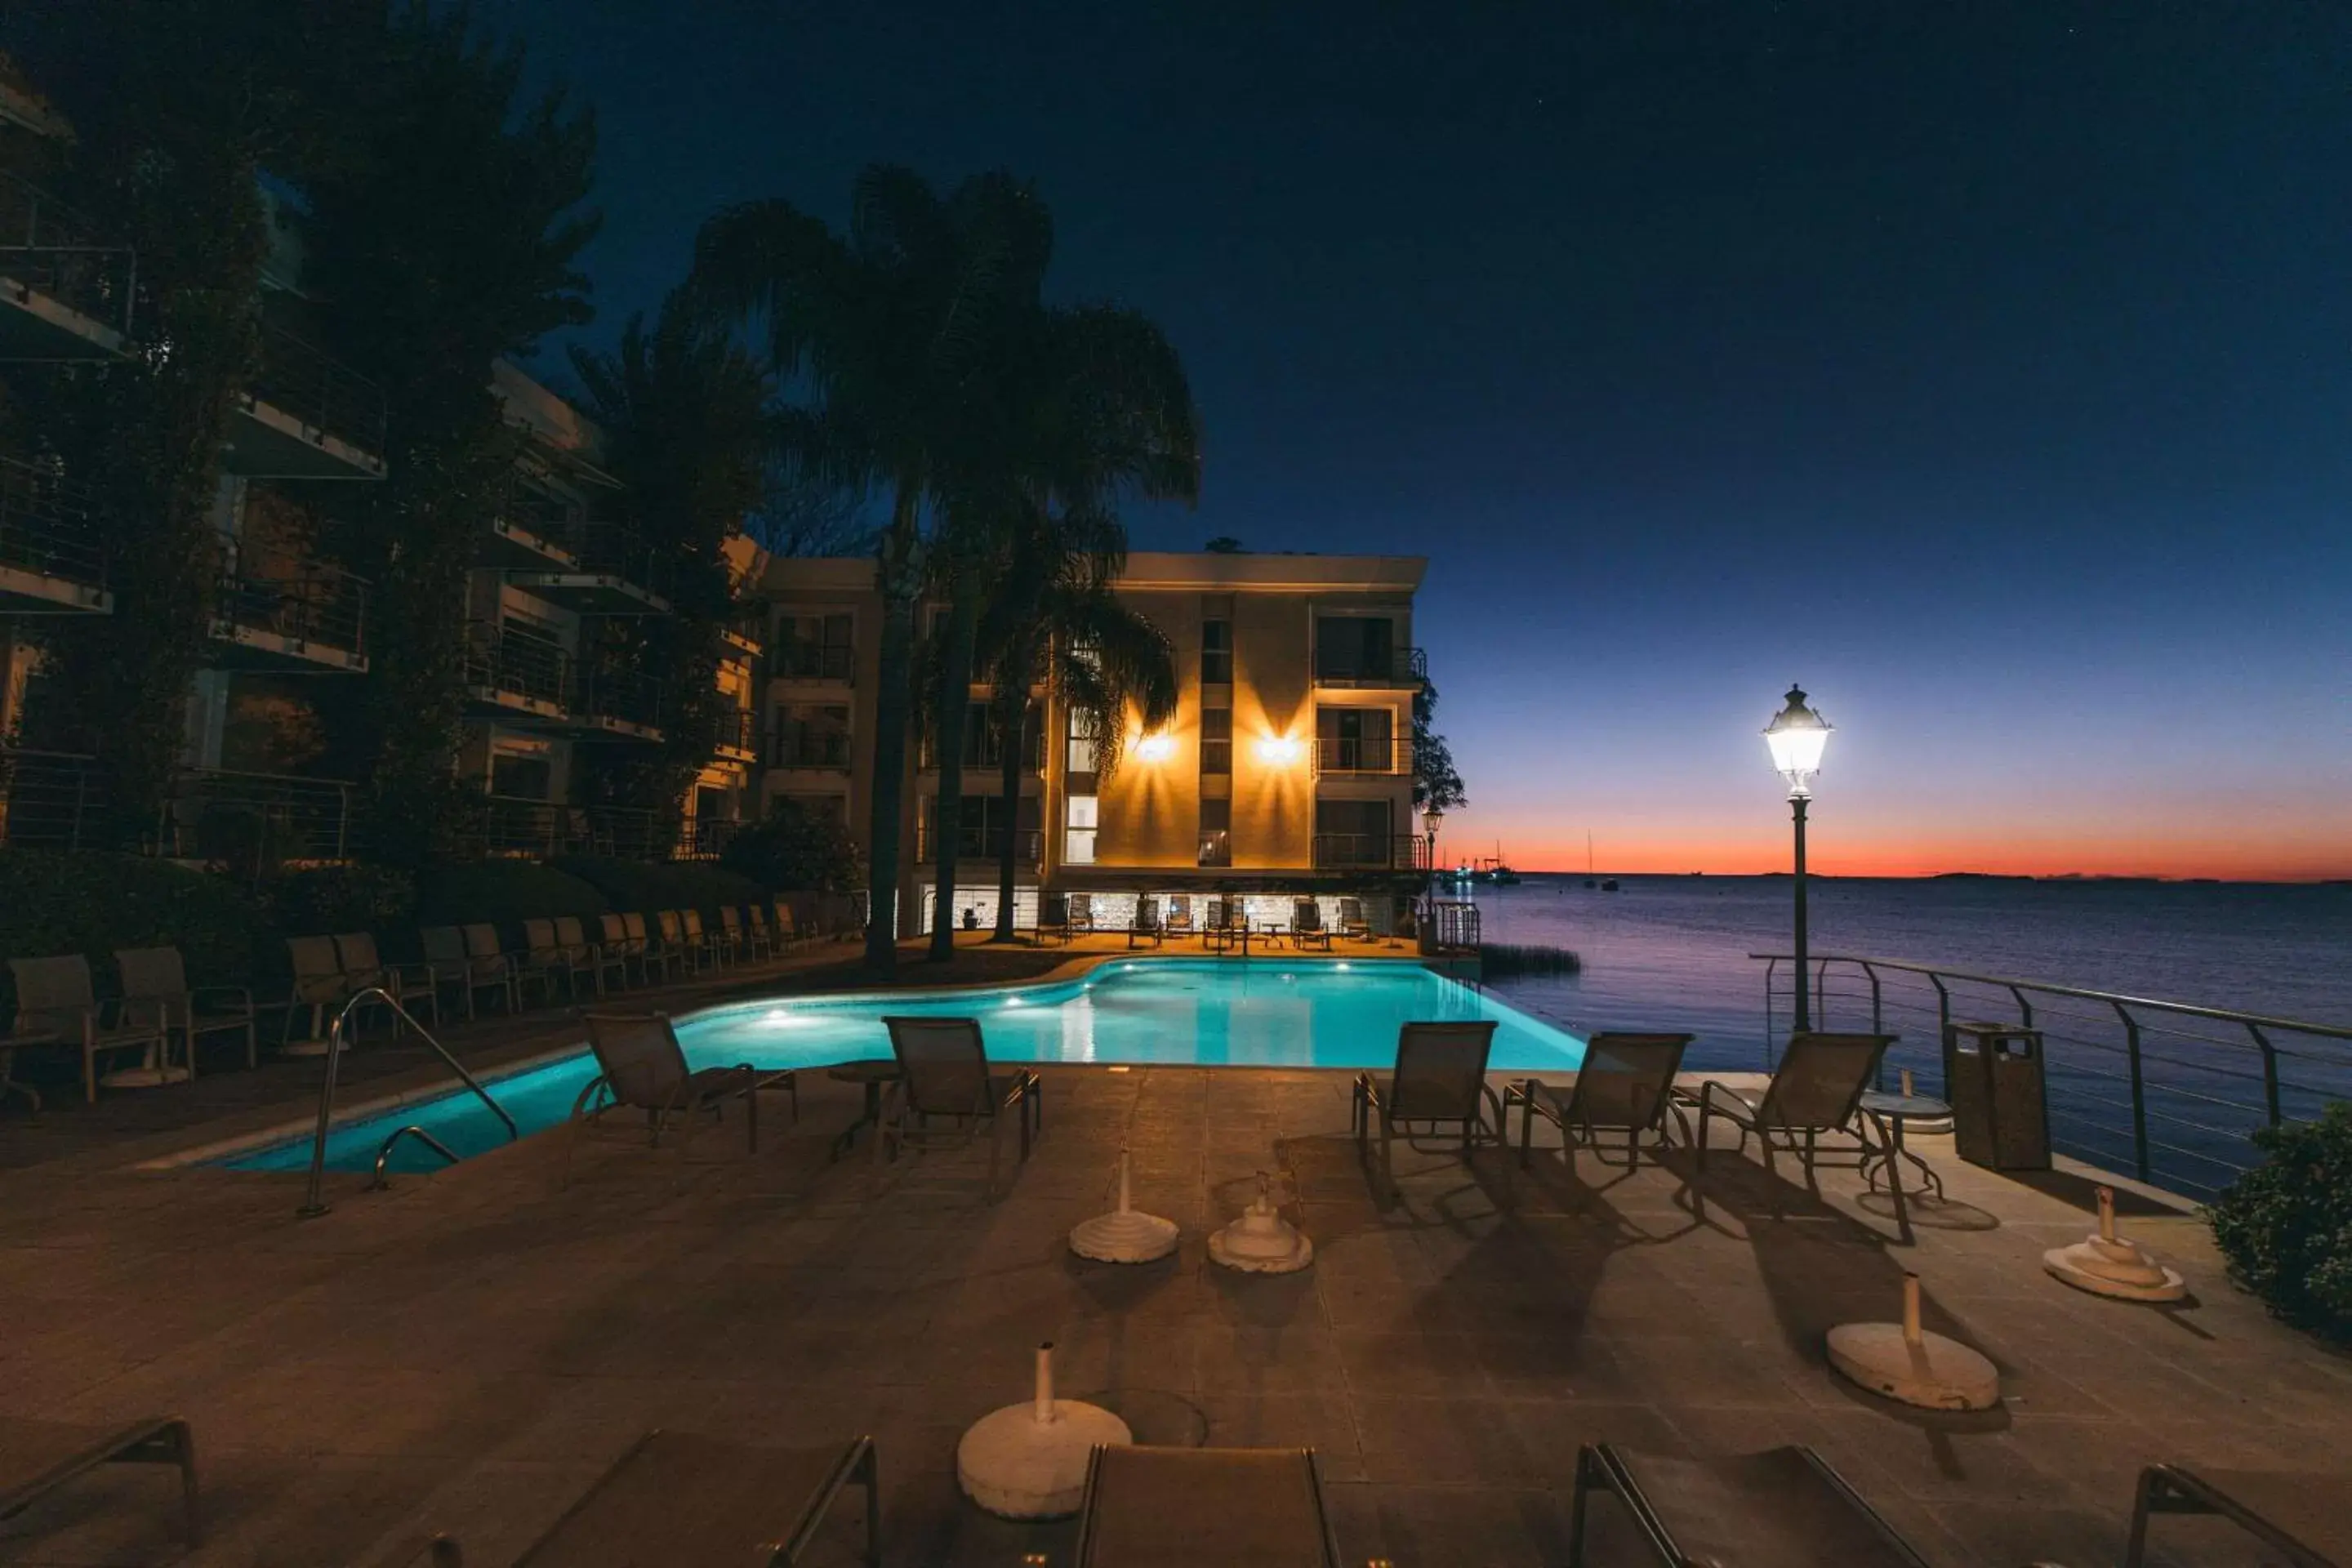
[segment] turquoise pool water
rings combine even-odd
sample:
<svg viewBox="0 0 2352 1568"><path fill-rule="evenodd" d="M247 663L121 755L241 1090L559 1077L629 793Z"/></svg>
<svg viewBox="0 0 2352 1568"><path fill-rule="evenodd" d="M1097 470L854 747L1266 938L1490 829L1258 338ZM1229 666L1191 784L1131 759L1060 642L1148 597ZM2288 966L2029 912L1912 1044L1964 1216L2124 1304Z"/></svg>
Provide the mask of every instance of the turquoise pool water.
<svg viewBox="0 0 2352 1568"><path fill-rule="evenodd" d="M1114 962L1072 982L948 994L788 999L729 1005L678 1019L679 1039L695 1068L746 1062L762 1068L814 1068L890 1054L884 1015L978 1016L992 1057L1005 1061L1361 1068L1391 1064L1400 1025L1410 1020L1490 1018L1498 1023L1490 1063L1497 1070L1565 1070L1581 1062L1582 1041L1469 987L1407 963L1203 959ZM399 1125L421 1124L462 1156L484 1152L503 1142L503 1131L478 1101L460 1091L339 1125L329 1134L328 1164L338 1170L369 1170L382 1140ZM584 1051L491 1082L488 1089L527 1133L562 1121L594 1070ZM240 1170L288 1170L308 1165L308 1138L228 1156L218 1163ZM432 1170L443 1162L410 1139L394 1153L394 1170Z"/></svg>

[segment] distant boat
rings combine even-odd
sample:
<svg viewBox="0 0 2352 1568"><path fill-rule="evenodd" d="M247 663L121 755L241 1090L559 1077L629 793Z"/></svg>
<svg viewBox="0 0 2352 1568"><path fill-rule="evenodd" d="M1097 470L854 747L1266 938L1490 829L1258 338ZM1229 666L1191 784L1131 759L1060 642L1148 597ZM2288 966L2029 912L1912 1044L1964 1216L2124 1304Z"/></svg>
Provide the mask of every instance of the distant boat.
<svg viewBox="0 0 2352 1568"><path fill-rule="evenodd" d="M1603 879L1601 883L1601 890L1614 892L1621 890L1617 879Z"/></svg>

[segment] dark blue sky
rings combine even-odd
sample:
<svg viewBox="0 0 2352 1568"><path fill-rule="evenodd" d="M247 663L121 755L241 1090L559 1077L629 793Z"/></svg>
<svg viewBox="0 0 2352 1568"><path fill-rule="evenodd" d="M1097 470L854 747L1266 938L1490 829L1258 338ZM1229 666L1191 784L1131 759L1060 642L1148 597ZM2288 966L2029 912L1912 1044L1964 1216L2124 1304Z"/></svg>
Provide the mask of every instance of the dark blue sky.
<svg viewBox="0 0 2352 1568"><path fill-rule="evenodd" d="M604 233L590 254L604 341L682 275L696 225L719 204L776 195L837 219L860 163L902 161L941 181L998 166L1036 180L1057 216L1059 289L1132 303L1160 320L1186 357L1208 437L1200 512L1131 518L1139 545L1183 548L1227 532L1256 548L1415 552L1433 558L1420 629L1474 800L1447 837L1501 838L1522 863L1581 862L1587 829L1619 869L1745 868L1778 863L1784 823L1757 732L1795 676L1840 727L1822 788L1820 855L1831 867L2352 875L2352 559L2345 521L2352 497L2352 11L2320 0L2241 5L1678 5L1438 6L861 5L505 0L490 12L598 108Z"/></svg>

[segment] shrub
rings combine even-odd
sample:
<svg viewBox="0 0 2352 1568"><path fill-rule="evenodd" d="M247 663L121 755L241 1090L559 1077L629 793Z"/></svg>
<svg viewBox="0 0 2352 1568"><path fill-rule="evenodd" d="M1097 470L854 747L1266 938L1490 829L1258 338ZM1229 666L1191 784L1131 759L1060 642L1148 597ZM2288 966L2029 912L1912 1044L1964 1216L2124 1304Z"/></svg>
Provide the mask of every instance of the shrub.
<svg viewBox="0 0 2352 1568"><path fill-rule="evenodd" d="M488 922L509 928L530 919L597 915L611 907L597 887L552 866L524 860L495 860L432 867L419 877L414 919L419 926Z"/></svg>
<svg viewBox="0 0 2352 1568"><path fill-rule="evenodd" d="M2244 1173L2210 1205L2206 1214L2235 1280L2263 1300L2281 1320L2330 1340L2352 1343L2352 1101L2330 1103L2318 1121L2256 1131L2252 1141L2268 1156L2263 1164Z"/></svg>
<svg viewBox="0 0 2352 1568"><path fill-rule="evenodd" d="M764 901L768 895L759 884L740 875L706 863L649 863L596 857L575 856L560 858L553 865L599 890L612 910L631 911L678 909L713 910L720 906Z"/></svg>
<svg viewBox="0 0 2352 1568"><path fill-rule="evenodd" d="M365 864L322 867L292 873L279 879L272 889L271 906L277 929L285 935L327 934L347 931L375 931L411 923L416 905L416 887L406 874L392 868Z"/></svg>
<svg viewBox="0 0 2352 1568"><path fill-rule="evenodd" d="M772 889L845 892L863 883L864 868L857 847L844 823L811 811L787 797L777 798L765 819L739 832L721 856L722 865Z"/></svg>
<svg viewBox="0 0 2352 1568"><path fill-rule="evenodd" d="M264 919L256 900L236 882L149 858L107 853L12 849L0 853L0 959L82 953L89 957L102 986L110 984L111 952L118 948L172 945L181 949L192 983L236 984L250 981ZM14 1005L13 985L0 968L0 989L10 1010Z"/></svg>

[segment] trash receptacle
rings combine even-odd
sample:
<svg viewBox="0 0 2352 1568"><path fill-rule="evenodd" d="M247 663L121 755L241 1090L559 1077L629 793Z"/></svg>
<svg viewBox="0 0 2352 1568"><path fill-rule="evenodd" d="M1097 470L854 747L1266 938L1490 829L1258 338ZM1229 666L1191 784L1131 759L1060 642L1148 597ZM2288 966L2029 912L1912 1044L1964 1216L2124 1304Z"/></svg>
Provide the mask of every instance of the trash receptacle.
<svg viewBox="0 0 2352 1568"><path fill-rule="evenodd" d="M2048 1170L2051 1164L2042 1033L2018 1025L1954 1020L1947 1024L1943 1043L1943 1062L1957 1153L1965 1161L1993 1170Z"/></svg>

